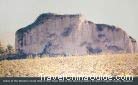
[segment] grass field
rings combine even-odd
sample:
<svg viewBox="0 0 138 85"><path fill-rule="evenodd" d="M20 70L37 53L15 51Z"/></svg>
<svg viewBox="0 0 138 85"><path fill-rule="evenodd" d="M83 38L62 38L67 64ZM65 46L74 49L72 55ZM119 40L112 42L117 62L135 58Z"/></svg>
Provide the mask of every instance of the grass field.
<svg viewBox="0 0 138 85"><path fill-rule="evenodd" d="M61 56L53 57L45 57L41 58L37 57L35 58L31 58L16 60L4 60L0 61L0 77L38 77L42 74L46 76L89 76L100 75L104 76L108 75L113 76L128 76L126 75L137 76L138 74L138 54L111 54L113 55L109 54L104 55L97 55L79 56L71 56L65 57Z"/></svg>

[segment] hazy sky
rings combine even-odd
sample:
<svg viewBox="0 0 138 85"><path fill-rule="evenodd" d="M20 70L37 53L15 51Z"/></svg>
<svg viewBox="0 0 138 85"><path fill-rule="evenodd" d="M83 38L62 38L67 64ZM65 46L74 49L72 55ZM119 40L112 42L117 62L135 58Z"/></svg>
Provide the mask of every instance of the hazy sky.
<svg viewBox="0 0 138 85"><path fill-rule="evenodd" d="M136 39L138 40L138 0L0 0L0 40L2 40L6 44L10 43L10 44L14 45L15 37L15 31L30 24L42 13L53 12L51 13L69 14L80 13L84 15L85 16L87 20L91 20L92 22L99 23L103 23L108 24L115 25L122 28L123 29L130 35Z"/></svg>

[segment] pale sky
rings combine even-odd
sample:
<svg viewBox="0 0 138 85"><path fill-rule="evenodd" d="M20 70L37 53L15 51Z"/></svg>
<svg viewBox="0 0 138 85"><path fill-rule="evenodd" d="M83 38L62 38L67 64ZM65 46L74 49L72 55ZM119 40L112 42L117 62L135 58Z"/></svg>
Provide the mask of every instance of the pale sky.
<svg viewBox="0 0 138 85"><path fill-rule="evenodd" d="M47 13L47 12L63 14L73 14L80 13L85 16L87 20L91 20L92 22L99 23L103 23L113 25L120 27L137 40L138 40L138 0L0 0L0 40L4 42L6 44L10 44L14 45L15 37L15 31L30 24L42 13Z"/></svg>

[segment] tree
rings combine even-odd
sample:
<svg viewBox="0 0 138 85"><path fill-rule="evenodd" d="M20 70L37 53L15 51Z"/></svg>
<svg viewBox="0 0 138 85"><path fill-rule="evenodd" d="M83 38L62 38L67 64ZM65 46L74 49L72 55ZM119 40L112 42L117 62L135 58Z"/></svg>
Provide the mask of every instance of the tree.
<svg viewBox="0 0 138 85"><path fill-rule="evenodd" d="M5 51L3 46L2 45L1 41L0 44L0 55L4 54Z"/></svg>
<svg viewBox="0 0 138 85"><path fill-rule="evenodd" d="M9 44L8 46L7 44L7 49L6 50L8 54L12 54L14 51L13 46Z"/></svg>

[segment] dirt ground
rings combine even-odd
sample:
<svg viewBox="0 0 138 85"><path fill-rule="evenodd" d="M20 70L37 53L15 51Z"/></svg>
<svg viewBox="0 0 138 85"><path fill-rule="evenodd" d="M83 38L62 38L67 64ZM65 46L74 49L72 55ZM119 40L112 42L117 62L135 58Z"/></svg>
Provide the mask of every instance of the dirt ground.
<svg viewBox="0 0 138 85"><path fill-rule="evenodd" d="M16 60L4 60L0 61L0 77L39 77L40 75L51 76L93 76L97 75L102 76L127 76L129 75L134 76L138 76L138 54L103 54L101 55L96 55L78 56L71 56L65 57L61 56L53 57L45 57L41 58L37 57L35 58L31 58Z"/></svg>

